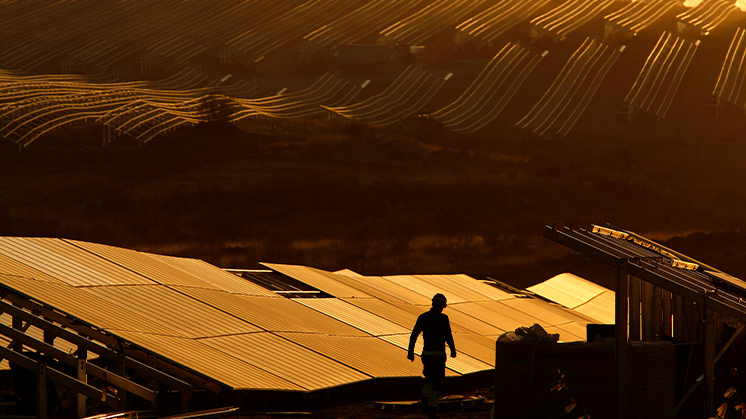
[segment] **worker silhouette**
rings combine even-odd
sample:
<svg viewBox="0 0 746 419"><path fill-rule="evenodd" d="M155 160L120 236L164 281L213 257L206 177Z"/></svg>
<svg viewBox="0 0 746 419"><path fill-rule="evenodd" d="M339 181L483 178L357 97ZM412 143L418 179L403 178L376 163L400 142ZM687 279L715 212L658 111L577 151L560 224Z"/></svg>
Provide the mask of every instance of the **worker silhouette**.
<svg viewBox="0 0 746 419"><path fill-rule="evenodd" d="M424 345L421 355L423 366L423 374L426 379L426 383L423 387L422 392L423 409L429 418L437 418L437 411L438 401L442 387L442 383L445 377L445 369L446 359L445 344L449 345L451 358L457 357L448 316L442 313L443 309L447 306L447 298L442 294L438 293L432 299L432 306L430 310L420 315L411 334L407 358L414 362L414 347L420 333L423 333Z"/></svg>

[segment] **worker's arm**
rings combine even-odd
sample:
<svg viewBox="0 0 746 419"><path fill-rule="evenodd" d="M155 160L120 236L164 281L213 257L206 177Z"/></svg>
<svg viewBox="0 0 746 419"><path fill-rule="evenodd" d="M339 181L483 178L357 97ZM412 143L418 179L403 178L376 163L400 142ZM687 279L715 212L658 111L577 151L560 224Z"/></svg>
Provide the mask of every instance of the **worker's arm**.
<svg viewBox="0 0 746 419"><path fill-rule="evenodd" d="M410 338L408 349L408 353L407 358L413 362L415 358L414 353L414 348L418 337L422 330L422 329L419 317L412 331Z"/></svg>
<svg viewBox="0 0 746 419"><path fill-rule="evenodd" d="M456 351L449 320L446 320L447 329L446 338L446 342L448 345L450 349L450 356L453 358L457 357L456 356Z"/></svg>

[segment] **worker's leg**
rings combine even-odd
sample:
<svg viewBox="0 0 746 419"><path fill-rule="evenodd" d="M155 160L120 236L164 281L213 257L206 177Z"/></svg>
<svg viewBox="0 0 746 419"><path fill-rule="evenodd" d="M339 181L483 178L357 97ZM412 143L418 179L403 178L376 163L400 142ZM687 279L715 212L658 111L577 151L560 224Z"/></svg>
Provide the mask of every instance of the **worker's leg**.
<svg viewBox="0 0 746 419"><path fill-rule="evenodd" d="M432 384L429 380L424 383L421 393L421 397L422 407L424 413L427 413L427 406L429 406L429 402L432 391Z"/></svg>
<svg viewBox="0 0 746 419"><path fill-rule="evenodd" d="M423 388L423 404L427 403L425 411L429 417L437 417L437 409L439 397L442 389L442 385L445 375L446 354L430 355L422 355L421 357L423 364L423 374L428 381ZM426 387L429 393L426 401L425 399L425 393Z"/></svg>

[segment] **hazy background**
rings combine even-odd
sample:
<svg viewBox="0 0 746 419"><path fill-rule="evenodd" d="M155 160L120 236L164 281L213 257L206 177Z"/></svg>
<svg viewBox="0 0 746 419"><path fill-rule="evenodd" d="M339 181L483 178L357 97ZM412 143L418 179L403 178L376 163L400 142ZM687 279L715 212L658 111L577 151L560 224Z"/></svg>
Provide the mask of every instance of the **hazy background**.
<svg viewBox="0 0 746 419"><path fill-rule="evenodd" d="M584 227L608 223L649 237L731 274L746 279L746 188L746 117L742 109L727 105L716 115L709 99L733 32L744 16L736 16L703 41L668 116L660 121L641 115L630 123L619 112L624 98L663 28L673 27L671 19L631 40L575 128L565 138L545 139L522 132L514 125L538 100L584 37L600 33L597 21L559 43L538 43L550 52L497 121L475 135L456 135L408 116L403 127L382 129L342 120L274 121L246 120L239 124L207 123L160 136L143 148L126 136L102 147L102 127L94 123L77 124L49 134L21 152L11 141L0 141L0 235L64 237L165 254L200 258L222 267L258 268L258 262L299 264L330 270L348 268L367 275L415 273L467 273L494 278L522 288L568 270L612 287L614 271L541 237L545 225ZM200 59L225 74L258 76L280 86L301 89L329 69L339 68L372 81L359 100L381 91L406 67L404 62L371 65L295 61L292 42L257 64L222 69L207 52ZM428 64L455 75L427 107L437 109L457 99L497 50L454 51L438 43ZM55 62L35 70L47 74L60 67ZM524 33L525 25L505 36L507 40ZM161 73L141 75L156 79ZM610 11L625 4L616 1Z"/></svg>

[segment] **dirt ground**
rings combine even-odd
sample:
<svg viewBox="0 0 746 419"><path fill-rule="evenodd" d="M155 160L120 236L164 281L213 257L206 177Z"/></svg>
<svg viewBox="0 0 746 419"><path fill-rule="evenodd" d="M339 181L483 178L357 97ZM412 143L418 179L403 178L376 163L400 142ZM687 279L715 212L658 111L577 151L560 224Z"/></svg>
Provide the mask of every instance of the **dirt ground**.
<svg viewBox="0 0 746 419"><path fill-rule="evenodd" d="M199 127L172 135L141 150L125 141L102 148L92 140L97 127L79 127L21 153L7 149L0 154L0 235L64 237L180 256L197 257L223 267L256 268L258 262L301 264L331 270L347 268L369 275L460 272L488 276L521 288L568 270L611 287L614 272L541 237L545 224L584 226L609 223L640 233L738 277L746 277L743 206L746 202L742 157L746 150L744 140L682 140L635 135L607 138L572 137L556 141L486 137L415 138L416 132L390 134L365 127L348 126L343 130L292 135L256 134L248 127ZM623 126L628 131L641 128Z"/></svg>
<svg viewBox="0 0 746 419"><path fill-rule="evenodd" d="M360 403L328 408L314 412L278 412L270 414L242 415L242 419L306 418L323 419L350 419L354 418L375 419L413 419L426 417L421 412L421 404L416 401L401 401L397 402L377 401ZM483 390L445 396L441 401L438 411L439 417L446 419L489 419L494 395L488 390Z"/></svg>

